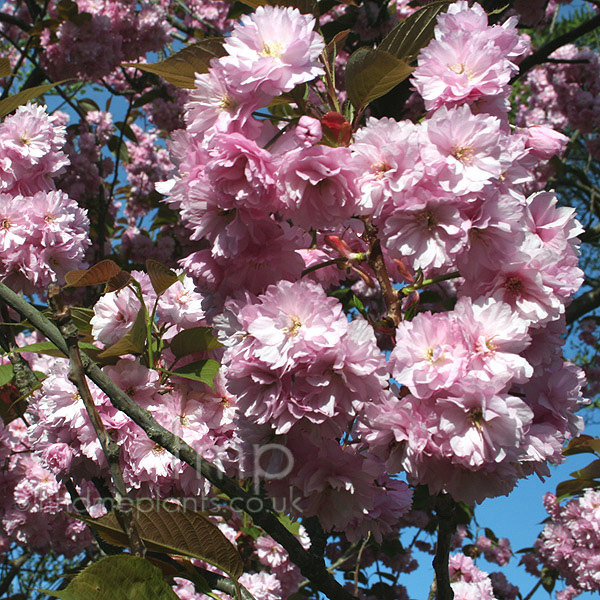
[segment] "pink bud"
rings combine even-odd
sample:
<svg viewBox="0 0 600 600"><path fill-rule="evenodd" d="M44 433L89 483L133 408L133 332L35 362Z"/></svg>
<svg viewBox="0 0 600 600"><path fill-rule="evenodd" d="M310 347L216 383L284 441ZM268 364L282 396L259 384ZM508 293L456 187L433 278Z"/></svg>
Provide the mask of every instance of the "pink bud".
<svg viewBox="0 0 600 600"><path fill-rule="evenodd" d="M302 116L299 120L296 128L294 132L297 139L306 147L315 145L322 139L322 128L319 120L308 116Z"/></svg>
<svg viewBox="0 0 600 600"><path fill-rule="evenodd" d="M533 126L526 129L525 132L527 137L526 146L531 149L533 155L543 160L547 160L556 155L561 154L564 150L570 138L551 128L544 126Z"/></svg>
<svg viewBox="0 0 600 600"><path fill-rule="evenodd" d="M337 236L333 235L326 235L324 239L325 243L330 247L336 250L343 256L350 259L353 253L349 245L343 240Z"/></svg>

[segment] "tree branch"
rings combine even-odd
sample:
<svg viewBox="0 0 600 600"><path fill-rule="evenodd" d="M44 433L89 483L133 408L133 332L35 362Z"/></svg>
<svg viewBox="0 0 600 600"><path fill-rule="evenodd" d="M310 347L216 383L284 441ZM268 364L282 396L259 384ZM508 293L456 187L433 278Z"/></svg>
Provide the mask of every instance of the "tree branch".
<svg viewBox="0 0 600 600"><path fill-rule="evenodd" d="M11 567L10 570L0 583L0 596L1 596L9 591L12 582L19 572L20 569L27 561L30 558L31 554L26 552L10 562Z"/></svg>
<svg viewBox="0 0 600 600"><path fill-rule="evenodd" d="M453 600L454 593L451 587L448 567L450 550L450 541L456 527L455 514L454 516L455 506L454 501L450 495L443 493L438 495L436 502L436 512L438 520L438 534L436 554L433 560L433 564L436 578L436 586L437 600Z"/></svg>
<svg viewBox="0 0 600 600"><path fill-rule="evenodd" d="M160 425L152 416L150 412L140 407L103 372L85 353L81 353L82 366L85 373L109 398L114 407L124 413L145 431L150 439L190 466L231 498L237 498L244 511L251 516L256 524L264 529L271 537L285 548L291 559L300 569L303 575L331 600L356 600L327 570L324 561L305 550L295 536L284 527L275 514L264 509L252 510L251 506L264 504L255 502L255 497L242 489L222 471L206 460L184 441ZM27 320L59 348L65 355L69 356L69 348L58 328L40 312L4 284L0 282L0 298Z"/></svg>
<svg viewBox="0 0 600 600"><path fill-rule="evenodd" d="M25 32L29 32L31 26L21 19L10 14L0 12L0 21L8 24L13 25Z"/></svg>
<svg viewBox="0 0 600 600"><path fill-rule="evenodd" d="M534 67L544 62L557 49L576 40L580 37L592 31L596 28L600 26L600 13L581 25L549 42L527 57L519 64L519 73L512 78L510 83L512 83Z"/></svg>
<svg viewBox="0 0 600 600"><path fill-rule="evenodd" d="M398 291L394 289L388 274L383 255L377 229L368 219L363 218L365 229L363 236L369 247L369 256L368 260L369 264L375 273L383 293L387 311L385 318L395 329L402 320L401 311L402 301L399 296Z"/></svg>
<svg viewBox="0 0 600 600"><path fill-rule="evenodd" d="M600 287L596 287L573 299L572 303L567 307L565 312L566 316L566 323L570 324L574 322L584 315L599 307L600 305Z"/></svg>

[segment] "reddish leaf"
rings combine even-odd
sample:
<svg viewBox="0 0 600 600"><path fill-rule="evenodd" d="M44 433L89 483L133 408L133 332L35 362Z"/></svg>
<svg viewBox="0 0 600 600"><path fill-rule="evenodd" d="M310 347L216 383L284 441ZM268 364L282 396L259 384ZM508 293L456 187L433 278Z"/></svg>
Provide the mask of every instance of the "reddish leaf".
<svg viewBox="0 0 600 600"><path fill-rule="evenodd" d="M119 290L125 287L132 279L130 273L126 271L122 270L121 271L109 279L105 287L104 293L114 292Z"/></svg>
<svg viewBox="0 0 600 600"><path fill-rule="evenodd" d="M151 259L146 260L146 270L150 278L154 290L158 296L159 296L178 280L177 274L173 271L159 262Z"/></svg>
<svg viewBox="0 0 600 600"><path fill-rule="evenodd" d="M121 269L113 260L107 259L100 262L86 270L75 270L68 272L65 276L65 280L68 286L75 287L81 287L106 283L114 276L121 272Z"/></svg>

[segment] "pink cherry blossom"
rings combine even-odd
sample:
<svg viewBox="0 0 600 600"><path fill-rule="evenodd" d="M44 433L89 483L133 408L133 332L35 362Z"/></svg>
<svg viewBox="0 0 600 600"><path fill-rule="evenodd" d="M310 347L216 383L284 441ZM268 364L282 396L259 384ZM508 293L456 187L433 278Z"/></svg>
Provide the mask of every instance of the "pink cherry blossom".
<svg viewBox="0 0 600 600"><path fill-rule="evenodd" d="M313 80L322 74L323 70L317 60L324 46L321 36L314 31L314 18L290 7L272 7L267 5L258 7L254 14L242 16L240 25L235 27L230 37L226 39L224 46L229 55L221 59L229 85L236 89L247 90L252 93L258 91L269 96L276 96L283 92L291 91L296 85Z"/></svg>

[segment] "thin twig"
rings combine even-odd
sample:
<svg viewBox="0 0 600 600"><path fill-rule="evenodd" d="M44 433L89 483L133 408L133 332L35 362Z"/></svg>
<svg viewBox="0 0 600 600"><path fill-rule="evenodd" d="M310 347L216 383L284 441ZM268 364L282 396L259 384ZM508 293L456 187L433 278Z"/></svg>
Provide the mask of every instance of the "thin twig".
<svg viewBox="0 0 600 600"><path fill-rule="evenodd" d="M11 583L18 574L20 569L27 561L30 558L31 554L25 551L22 555L16 558L10 562L10 570L0 582L0 596L1 596L9 591Z"/></svg>
<svg viewBox="0 0 600 600"><path fill-rule="evenodd" d="M532 589L523 599L524 600L530 600L533 596L534 594L541 585L543 580L539 579L538 581Z"/></svg>
<svg viewBox="0 0 600 600"><path fill-rule="evenodd" d="M358 596L358 589L360 566L360 562L365 548L370 538L370 530L362 543L357 555L354 576L354 586L353 591L355 596Z"/></svg>

